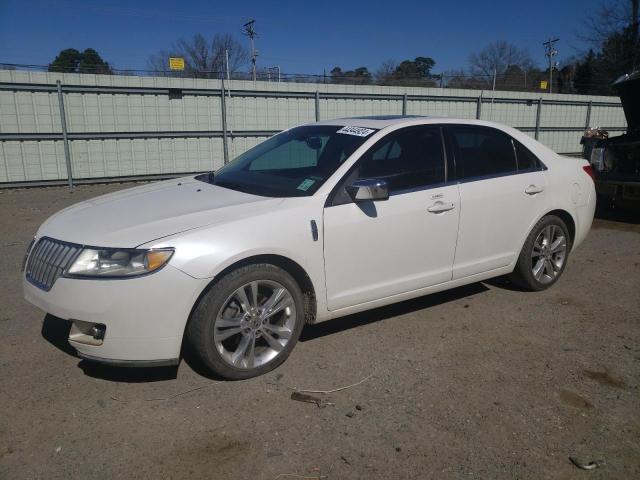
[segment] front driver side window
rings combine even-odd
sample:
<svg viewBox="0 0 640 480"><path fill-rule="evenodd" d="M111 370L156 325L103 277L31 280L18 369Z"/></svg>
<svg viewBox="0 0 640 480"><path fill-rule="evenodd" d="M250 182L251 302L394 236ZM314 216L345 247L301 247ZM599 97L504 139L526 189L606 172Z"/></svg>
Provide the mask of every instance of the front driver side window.
<svg viewBox="0 0 640 480"><path fill-rule="evenodd" d="M386 181L391 192L423 187L445 182L445 158L440 128L436 126L418 126L405 128L390 134L375 145L366 153L360 161L358 173L358 179L382 179Z"/></svg>

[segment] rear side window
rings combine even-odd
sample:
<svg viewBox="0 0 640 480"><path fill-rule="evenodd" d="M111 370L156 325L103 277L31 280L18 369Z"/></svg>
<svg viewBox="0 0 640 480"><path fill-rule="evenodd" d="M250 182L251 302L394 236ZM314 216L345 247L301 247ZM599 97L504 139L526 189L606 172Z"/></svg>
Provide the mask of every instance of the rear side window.
<svg viewBox="0 0 640 480"><path fill-rule="evenodd" d="M445 181L445 160L441 132L439 127L429 126L419 126L406 128L390 134L375 145L364 155L360 162L358 174L359 179L383 179L388 183L390 192L427 186L441 183Z"/></svg>
<svg viewBox="0 0 640 480"><path fill-rule="evenodd" d="M517 171L517 164L513 145L509 136L495 129L471 126L451 126L449 130L453 149L455 154L457 180L471 179L476 177L493 176L512 173Z"/></svg>
<svg viewBox="0 0 640 480"><path fill-rule="evenodd" d="M516 154L518 171L538 170L541 168L541 164L539 160L532 152L519 142L512 138Z"/></svg>

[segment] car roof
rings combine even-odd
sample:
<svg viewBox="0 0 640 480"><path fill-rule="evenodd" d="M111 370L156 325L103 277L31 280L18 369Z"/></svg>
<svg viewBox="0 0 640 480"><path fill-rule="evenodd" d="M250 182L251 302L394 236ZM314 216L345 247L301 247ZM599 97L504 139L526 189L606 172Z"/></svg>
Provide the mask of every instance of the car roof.
<svg viewBox="0 0 640 480"><path fill-rule="evenodd" d="M420 115L381 115L377 116L362 116L342 118L315 122L310 123L309 125L322 125L353 126L376 129L382 129L393 126L426 124L433 123L453 123L490 126L503 129L507 126L493 122L481 120L446 117L442 116Z"/></svg>
<svg viewBox="0 0 640 480"><path fill-rule="evenodd" d="M363 116L340 118L316 122L313 124L324 125L349 125L370 128L381 129L393 125L408 123L418 120L427 120L435 117L415 115L379 115L377 116Z"/></svg>
<svg viewBox="0 0 640 480"><path fill-rule="evenodd" d="M544 156L547 160L556 155L550 148L544 145L525 133L515 128L497 122L467 118L460 118L440 116L402 115L382 115L380 116L363 116L343 118L308 123L307 125L351 126L367 128L379 130L389 129L394 130L403 126L409 126L427 124L449 124L472 125L494 128L502 131L515 138L526 146L539 156Z"/></svg>

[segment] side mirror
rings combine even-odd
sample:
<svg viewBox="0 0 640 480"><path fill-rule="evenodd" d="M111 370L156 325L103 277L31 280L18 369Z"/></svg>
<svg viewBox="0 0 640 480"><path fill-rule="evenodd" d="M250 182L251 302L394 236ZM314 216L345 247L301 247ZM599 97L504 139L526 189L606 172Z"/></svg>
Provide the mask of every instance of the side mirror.
<svg viewBox="0 0 640 480"><path fill-rule="evenodd" d="M349 195L355 202L388 200L389 196L388 186L386 180L376 179L362 179L356 181L345 189Z"/></svg>

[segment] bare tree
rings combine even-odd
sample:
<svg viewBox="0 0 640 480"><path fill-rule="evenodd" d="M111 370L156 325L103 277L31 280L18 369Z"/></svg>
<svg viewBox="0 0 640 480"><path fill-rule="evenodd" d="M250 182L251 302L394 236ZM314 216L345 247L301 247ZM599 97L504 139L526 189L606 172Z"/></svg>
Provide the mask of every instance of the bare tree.
<svg viewBox="0 0 640 480"><path fill-rule="evenodd" d="M486 86L483 78L479 78L467 72L463 69L449 70L442 73L445 79L444 84L447 88L470 89L482 89Z"/></svg>
<svg viewBox="0 0 640 480"><path fill-rule="evenodd" d="M398 65L396 61L392 59L388 59L384 61L376 71L374 75L376 82L383 85L389 85L393 84L394 77L394 73L396 70Z"/></svg>
<svg viewBox="0 0 640 480"><path fill-rule="evenodd" d="M634 39L637 43L638 37L638 16L639 0L604 0L598 9L594 9L585 17L584 33L580 34L581 38L591 43L594 48L600 48L601 44L614 34L629 26L632 28Z"/></svg>
<svg viewBox="0 0 640 480"><path fill-rule="evenodd" d="M232 73L236 72L247 63L249 56L247 49L230 34L215 34L210 41L201 34L196 34L190 39L180 39L174 43L170 50L163 50L153 55L148 59L147 64L150 70L166 73L168 69L169 57L182 57L185 61L185 73L193 76L207 78L217 78L225 69L225 51L229 56L229 71Z"/></svg>
<svg viewBox="0 0 640 480"><path fill-rule="evenodd" d="M534 65L528 50L517 48L519 47L502 40L492 43L479 52L469 55L469 61L472 74L482 80L488 86L492 86L494 71L497 77L496 82L504 83L509 73L516 67L524 71L530 70Z"/></svg>
<svg viewBox="0 0 640 480"><path fill-rule="evenodd" d="M602 0L599 9L595 9L585 18L582 39L591 43L591 48L575 62L573 79L575 88L579 93L600 94L613 94L611 83L621 75L632 72L640 67L640 44L638 18L639 0Z"/></svg>

